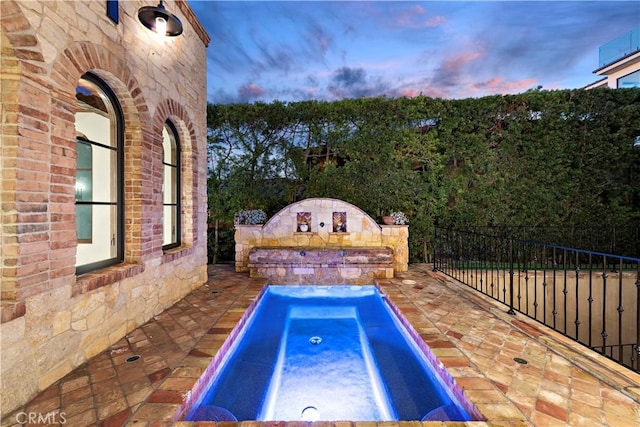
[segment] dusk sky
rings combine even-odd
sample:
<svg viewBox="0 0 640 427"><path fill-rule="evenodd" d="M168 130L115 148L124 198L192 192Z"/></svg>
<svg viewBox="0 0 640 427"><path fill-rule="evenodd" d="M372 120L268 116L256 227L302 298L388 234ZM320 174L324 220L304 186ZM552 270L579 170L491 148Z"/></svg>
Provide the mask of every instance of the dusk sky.
<svg viewBox="0 0 640 427"><path fill-rule="evenodd" d="M379 96L395 97L423 95L444 98L461 98L520 93L539 86L545 89L581 88L601 78L592 72L598 68L598 47L640 25L640 1L451 1L429 2L392 1L230 1L190 0L189 4L211 37L211 42L207 50L208 101L212 103L243 103L280 101L325 100Z"/></svg>

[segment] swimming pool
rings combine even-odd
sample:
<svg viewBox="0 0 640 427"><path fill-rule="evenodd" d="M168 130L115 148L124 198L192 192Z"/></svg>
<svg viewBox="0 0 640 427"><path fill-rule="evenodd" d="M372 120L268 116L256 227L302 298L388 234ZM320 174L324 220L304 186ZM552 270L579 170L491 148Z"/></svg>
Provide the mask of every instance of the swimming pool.
<svg viewBox="0 0 640 427"><path fill-rule="evenodd" d="M434 372L424 347L415 341L417 334L406 329L407 321L398 317L399 312L375 286L291 286L269 285L263 291L250 315L221 360L216 361L216 368L206 388L188 411L185 420L236 420L283 421L306 420L394 421L401 420L467 421L481 419L469 402L459 398L463 392Z"/></svg>

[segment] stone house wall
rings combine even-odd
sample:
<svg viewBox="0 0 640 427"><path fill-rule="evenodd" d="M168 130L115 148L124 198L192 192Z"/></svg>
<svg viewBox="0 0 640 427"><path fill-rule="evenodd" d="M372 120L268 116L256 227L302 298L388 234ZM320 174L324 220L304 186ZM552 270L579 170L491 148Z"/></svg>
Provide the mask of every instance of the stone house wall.
<svg viewBox="0 0 640 427"><path fill-rule="evenodd" d="M115 23L106 16L106 1L2 0L0 4L1 88L1 143L0 174L2 217L0 226L1 310L1 414L10 412L75 368L102 351L206 281L206 49L210 39L184 0L166 0L165 7L182 19L184 34L161 41L138 21L137 10L154 2L139 0L118 1L119 23ZM96 75L112 89L124 115L124 263L76 276L75 178L76 174L75 129L76 85L87 71ZM166 251L162 250L162 130L166 119L174 123L181 143L182 246Z"/></svg>
<svg viewBox="0 0 640 427"><path fill-rule="evenodd" d="M393 249L393 262L395 271L407 271L409 255L408 250L408 225L382 225L377 223L366 213L354 205L340 200L327 198L310 198L292 204L284 208L273 216L263 225L235 225L235 269L239 272L249 272L249 253L253 247L311 247L315 248L362 247L389 247ZM334 212L345 213L346 219L346 232L333 232ZM310 213L309 232L299 232L299 213Z"/></svg>

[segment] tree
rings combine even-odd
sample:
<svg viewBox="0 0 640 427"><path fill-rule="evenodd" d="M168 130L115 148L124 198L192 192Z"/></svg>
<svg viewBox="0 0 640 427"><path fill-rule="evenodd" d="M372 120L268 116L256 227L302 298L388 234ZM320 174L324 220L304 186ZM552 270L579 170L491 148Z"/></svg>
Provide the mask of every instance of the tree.
<svg viewBox="0 0 640 427"><path fill-rule="evenodd" d="M596 226L600 224L640 223L640 148L634 148L635 137L640 136L640 89L598 90L529 91L523 94L458 100L443 100L424 97L390 99L382 97L338 101L208 106L210 170L209 186L210 216L221 221L231 221L234 211L259 207L270 215L290 203L308 197L333 197L353 203L374 217L400 209L410 216L410 254L413 261L426 260L435 222L455 226Z"/></svg>

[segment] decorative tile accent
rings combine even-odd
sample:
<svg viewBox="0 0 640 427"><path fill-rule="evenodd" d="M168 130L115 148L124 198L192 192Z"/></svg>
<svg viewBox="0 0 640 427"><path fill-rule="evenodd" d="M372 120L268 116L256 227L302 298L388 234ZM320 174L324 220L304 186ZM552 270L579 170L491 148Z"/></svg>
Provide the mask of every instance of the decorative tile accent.
<svg viewBox="0 0 640 427"><path fill-rule="evenodd" d="M343 232L347 232L347 212L333 212L332 219L333 229L332 227L333 232L337 232L341 233Z"/></svg>
<svg viewBox="0 0 640 427"><path fill-rule="evenodd" d="M299 232L311 232L311 212L298 212L296 216L297 218L297 226L296 231Z"/></svg>

